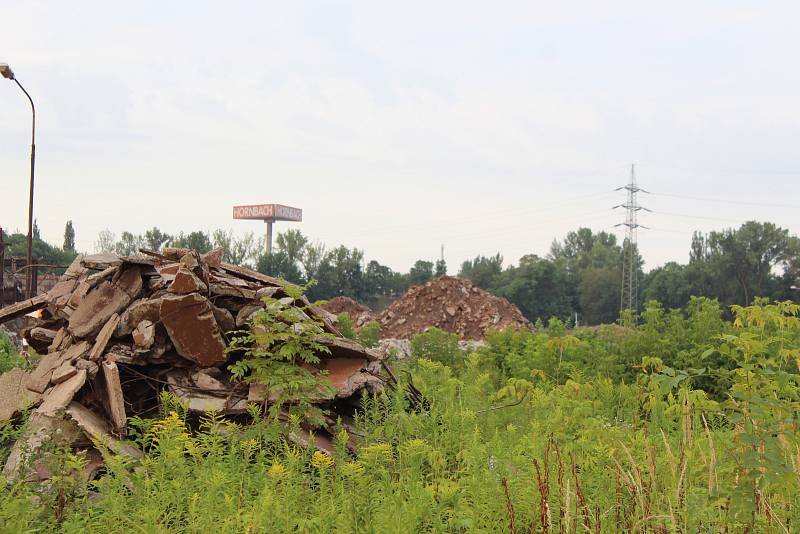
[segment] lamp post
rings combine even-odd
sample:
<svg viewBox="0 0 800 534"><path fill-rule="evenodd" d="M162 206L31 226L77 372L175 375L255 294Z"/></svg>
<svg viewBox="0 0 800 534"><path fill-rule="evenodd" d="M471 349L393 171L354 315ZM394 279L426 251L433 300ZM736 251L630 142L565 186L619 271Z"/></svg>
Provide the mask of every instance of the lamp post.
<svg viewBox="0 0 800 534"><path fill-rule="evenodd" d="M0 64L0 75L7 79L14 81L26 96L30 102L32 113L31 152L30 161L30 175L29 196L28 219L27 250L27 256L26 263L28 267L26 270L26 298L32 298L32 279L36 272L32 267L33 262L32 257L33 204L34 200L34 180L35 158L35 109L33 101L29 94L16 78L8 64Z"/></svg>

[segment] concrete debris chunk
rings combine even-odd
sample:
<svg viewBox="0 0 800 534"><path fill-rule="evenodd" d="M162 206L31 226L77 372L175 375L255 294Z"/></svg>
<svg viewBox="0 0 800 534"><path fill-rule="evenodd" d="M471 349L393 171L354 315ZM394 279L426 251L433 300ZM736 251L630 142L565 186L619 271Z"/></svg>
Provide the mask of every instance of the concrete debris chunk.
<svg viewBox="0 0 800 534"><path fill-rule="evenodd" d="M71 402L75 395L86 382L87 372L84 370L79 370L70 378L65 381L58 384L45 393L42 404L37 408L36 413L42 414L48 416L55 416Z"/></svg>
<svg viewBox="0 0 800 534"><path fill-rule="evenodd" d="M93 347L89 353L88 358L93 361L98 361L102 355L120 321L120 316L115 312L101 329L96 338Z"/></svg>
<svg viewBox="0 0 800 534"><path fill-rule="evenodd" d="M202 259L209 268L217 268L221 267L224 255L224 250L222 247L218 247L202 255Z"/></svg>
<svg viewBox="0 0 800 534"><path fill-rule="evenodd" d="M108 408L110 416L117 434L124 435L127 422L127 418L124 403L124 397L121 385L119 370L115 362L111 361L107 361L102 364L103 374L105 380Z"/></svg>
<svg viewBox="0 0 800 534"><path fill-rule="evenodd" d="M52 384L58 384L67 380L72 377L77 373L77 369L68 361L64 361L53 373L51 380Z"/></svg>
<svg viewBox="0 0 800 534"><path fill-rule="evenodd" d="M21 411L27 406L37 404L41 399L41 394L30 390L25 386L30 378L30 373L20 368L14 368L0 375L0 423L8 420Z"/></svg>
<svg viewBox="0 0 800 534"><path fill-rule="evenodd" d="M180 268L177 272L173 281L169 289L169 292L180 295L197 292L204 293L208 292L208 287L200 278L187 268Z"/></svg>
<svg viewBox="0 0 800 534"><path fill-rule="evenodd" d="M66 411L70 418L76 422L78 427L91 439L101 442L111 450L116 453L136 458L139 458L143 456L142 452L131 443L119 440L113 437L107 424L103 419L82 405L76 402L72 402L68 407Z"/></svg>
<svg viewBox="0 0 800 534"><path fill-rule="evenodd" d="M142 280L139 268L134 266L125 269L116 281L105 281L89 292L69 319L69 329L73 335L83 338L97 333L108 320L116 313L123 311L142 288Z"/></svg>
<svg viewBox="0 0 800 534"><path fill-rule="evenodd" d="M152 321L144 320L137 325L132 334L135 346L139 349L150 349L153 345L155 341L155 325Z"/></svg>
<svg viewBox="0 0 800 534"><path fill-rule="evenodd" d="M208 300L197 293L180 296L167 296L162 299L160 313L163 323L178 354L203 366L210 366L226 361L225 348L225 343L215 319Z"/></svg>
<svg viewBox="0 0 800 534"><path fill-rule="evenodd" d="M161 298L148 298L146 299L140 299L134 302L122 313L119 323L114 332L114 337L121 338L130 335L139 323L144 320L148 320L154 323L158 323L160 318L160 312Z"/></svg>

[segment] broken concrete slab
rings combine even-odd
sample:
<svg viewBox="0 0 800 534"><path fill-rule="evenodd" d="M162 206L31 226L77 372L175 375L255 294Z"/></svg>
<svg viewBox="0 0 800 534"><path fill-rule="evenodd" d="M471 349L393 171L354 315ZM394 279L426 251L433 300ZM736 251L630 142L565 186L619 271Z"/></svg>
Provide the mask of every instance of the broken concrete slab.
<svg viewBox="0 0 800 534"><path fill-rule="evenodd" d="M143 453L130 442L120 440L112 436L108 424L101 418L84 406L76 402L72 402L66 409L67 415L74 421L87 437L107 447L113 452L137 458L143 457Z"/></svg>
<svg viewBox="0 0 800 534"><path fill-rule="evenodd" d="M41 394L30 390L25 386L30 378L30 373L20 368L13 368L0 376L0 422L8 420L28 406L36 404L41 400Z"/></svg>
<svg viewBox="0 0 800 534"><path fill-rule="evenodd" d="M161 298L150 298L148 299L139 299L132 303L122 314L118 325L114 333L115 337L123 337L131 334L138 324L144 320L148 320L154 323L159 323Z"/></svg>
<svg viewBox="0 0 800 534"><path fill-rule="evenodd" d="M368 349L353 340L342 338L335 338L325 337L319 339L319 342L330 350L331 356L343 358L364 357L371 361L378 361L383 359L383 355L372 349Z"/></svg>
<svg viewBox="0 0 800 534"><path fill-rule="evenodd" d="M236 329L236 322L231 312L228 310L210 303L216 321L223 332L229 332Z"/></svg>
<svg viewBox="0 0 800 534"><path fill-rule="evenodd" d="M63 382L55 386L44 394L42 404L36 409L35 413L50 416L55 416L71 402L77 392L82 388L86 381L87 373L85 370L78 370L75 375Z"/></svg>
<svg viewBox="0 0 800 534"><path fill-rule="evenodd" d="M240 328L244 326L251 321L253 316L259 311L264 309L264 306L259 304L248 304L239 310L236 317L236 327Z"/></svg>
<svg viewBox="0 0 800 534"><path fill-rule="evenodd" d="M139 323L132 333L133 340L137 350L149 350L153 345L155 341L155 324L151 321L145 319Z"/></svg>
<svg viewBox="0 0 800 534"><path fill-rule="evenodd" d="M379 379L361 370L367 366L367 360L362 358L333 358L320 361L319 368L328 373L320 376L330 383L336 390L336 398L343 398L349 397L358 391L366 387L370 387L374 388L379 386L381 382Z"/></svg>
<svg viewBox="0 0 800 534"><path fill-rule="evenodd" d="M69 328L71 333L78 337L85 337L97 333L108 320L116 313L122 312L138 294L142 288L143 283L139 267L133 266L125 269L116 281L106 282L101 283L93 290L89 292L69 319Z"/></svg>
<svg viewBox="0 0 800 534"><path fill-rule="evenodd" d="M42 358L33 370L30 375L27 382L27 389L39 393L43 393L49 384L54 370L60 366L63 360L64 352L57 352L49 353Z"/></svg>
<svg viewBox="0 0 800 534"><path fill-rule="evenodd" d="M184 371L177 370L167 373L167 379L170 391L178 397L182 403L187 404L190 411L201 413L208 412L217 412L232 415L245 413L247 409L248 398L234 398L232 390L227 387L221 390L212 392L200 391L189 378Z"/></svg>
<svg viewBox="0 0 800 534"><path fill-rule="evenodd" d="M72 377L77 373L77 369L68 361L63 361L59 367L53 371L51 379L51 383L55 385L65 381Z"/></svg>
<svg viewBox="0 0 800 534"><path fill-rule="evenodd" d="M114 312L99 332L91 349L88 355L88 359L94 361L98 361L101 357L107 346L120 321L120 315Z"/></svg>
<svg viewBox="0 0 800 534"><path fill-rule="evenodd" d="M180 258L180 263L189 270L192 271L196 269L200 266L197 255L196 251L190 251Z"/></svg>
<svg viewBox="0 0 800 534"><path fill-rule="evenodd" d="M107 398L106 399L110 416L115 430L120 435L124 435L126 429L127 419L118 367L114 361L107 361L102 364L102 368L105 382Z"/></svg>
<svg viewBox="0 0 800 534"><path fill-rule="evenodd" d="M225 342L213 314L209 301L201 295L195 293L182 296L166 296L162 299L160 311L161 320L175 347L178 354L203 366L212 366L226 361Z"/></svg>
<svg viewBox="0 0 800 534"><path fill-rule="evenodd" d="M200 256L209 268L217 268L221 267L224 255L224 251L223 247L218 247Z"/></svg>
<svg viewBox="0 0 800 534"><path fill-rule="evenodd" d="M53 339L48 349L48 352L54 352L59 350L60 345L65 341L65 337L69 335L66 328L61 327L57 332L56 335Z"/></svg>
<svg viewBox="0 0 800 534"><path fill-rule="evenodd" d="M208 286L197 276L192 272L186 268L182 268L177 271L173 282L169 288L168 292L181 295L196 292L205 293L208 291Z"/></svg>
<svg viewBox="0 0 800 534"><path fill-rule="evenodd" d="M25 315L43 308L48 304L48 296L44 294L30 299L15 303L0 309L0 324L5 322Z"/></svg>

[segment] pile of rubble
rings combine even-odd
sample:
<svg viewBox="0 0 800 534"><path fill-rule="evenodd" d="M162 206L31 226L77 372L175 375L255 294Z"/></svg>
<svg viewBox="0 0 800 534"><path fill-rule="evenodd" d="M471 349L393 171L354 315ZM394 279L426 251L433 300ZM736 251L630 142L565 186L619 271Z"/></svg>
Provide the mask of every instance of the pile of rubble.
<svg viewBox="0 0 800 534"><path fill-rule="evenodd" d="M313 434L317 449L330 450L336 416L347 425L360 400L360 390L377 391L385 384L378 374L391 371L382 364L380 355L340 336L329 313L310 304L306 297L290 298L279 280L244 268L222 262L222 248L202 255L187 249L166 249L159 253L143 251L144 255L123 257L111 254L79 256L49 292L0 310L0 323L42 309L42 320L24 333L28 343L43 356L31 371L14 369L0 376L0 424L18 414L26 405L35 404L25 435L15 443L3 472L8 479L18 477L25 457L59 435L71 446L92 448L92 439L101 439L112 451L137 456L142 453L125 440L127 419L132 416L157 416L159 392L167 388L194 412L214 411L232 417L245 413L250 402L266 407L274 398L262 384L234 380L227 367L242 355L227 349L234 332L248 329L253 318L265 305L262 298L271 296L270 305L293 310L309 321L297 327L314 324L319 333L319 342L330 351L319 351L320 364L306 368L331 384L330 393L307 401L329 410L324 425L312 428L309 423L288 438L307 445Z"/></svg>
<svg viewBox="0 0 800 534"><path fill-rule="evenodd" d="M457 334L463 339L476 340L484 339L487 328L529 327L530 323L522 314L518 308L505 299L495 296L473 285L469 280L453 277L443 276L421 285L410 288L405 295L386 308L377 318L381 326L381 338L393 338L408 339L432 326Z"/></svg>
<svg viewBox="0 0 800 534"><path fill-rule="evenodd" d="M323 304L322 308L336 316L344 312L348 314L355 328L359 329L374 318L371 310L349 297L343 296L337 296Z"/></svg>

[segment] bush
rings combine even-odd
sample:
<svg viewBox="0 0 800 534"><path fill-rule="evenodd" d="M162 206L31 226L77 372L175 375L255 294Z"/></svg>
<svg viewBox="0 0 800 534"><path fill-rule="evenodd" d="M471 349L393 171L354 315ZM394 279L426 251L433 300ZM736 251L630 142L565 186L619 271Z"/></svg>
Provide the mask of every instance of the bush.
<svg viewBox="0 0 800 534"><path fill-rule="evenodd" d="M435 327L431 327L424 332L416 335L412 340L411 345L412 356L416 359L425 359L437 362L453 367L459 367L464 359L465 355L464 351L459 348L459 336L445 331Z"/></svg>

